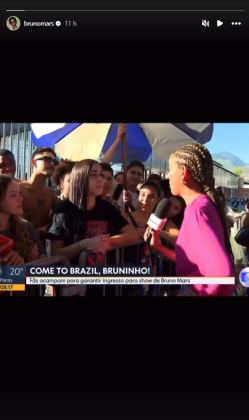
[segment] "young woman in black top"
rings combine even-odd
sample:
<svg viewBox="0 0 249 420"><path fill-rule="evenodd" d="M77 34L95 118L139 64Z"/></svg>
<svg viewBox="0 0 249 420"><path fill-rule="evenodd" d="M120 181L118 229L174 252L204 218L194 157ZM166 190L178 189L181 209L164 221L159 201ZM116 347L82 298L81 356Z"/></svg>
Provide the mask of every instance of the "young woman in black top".
<svg viewBox="0 0 249 420"><path fill-rule="evenodd" d="M66 256L70 261L72 265L78 265L80 255L84 251L88 251L85 265L103 265L105 258L105 254L111 247L124 246L137 241L142 237L144 230L138 231L133 229L114 206L101 198L104 182L103 175L103 171L99 163L93 160L87 159L75 164L71 174L69 200L65 200L58 203L53 216L53 221L48 233L47 237L51 242L51 251L52 255L59 255ZM88 286L88 293L92 290L100 290L100 286Z"/></svg>

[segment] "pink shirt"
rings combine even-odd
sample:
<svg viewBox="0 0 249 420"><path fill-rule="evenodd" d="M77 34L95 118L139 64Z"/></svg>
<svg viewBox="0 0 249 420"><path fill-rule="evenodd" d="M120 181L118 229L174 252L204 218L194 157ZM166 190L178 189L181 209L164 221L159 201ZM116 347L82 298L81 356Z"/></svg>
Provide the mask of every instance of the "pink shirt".
<svg viewBox="0 0 249 420"><path fill-rule="evenodd" d="M234 277L235 274L233 266L229 256L226 251L224 234L222 225L219 216L213 203L205 194L197 198L186 207L183 223L175 246L177 275L183 277ZM235 285L193 285L184 287L186 294L204 296L231 296L235 290Z"/></svg>

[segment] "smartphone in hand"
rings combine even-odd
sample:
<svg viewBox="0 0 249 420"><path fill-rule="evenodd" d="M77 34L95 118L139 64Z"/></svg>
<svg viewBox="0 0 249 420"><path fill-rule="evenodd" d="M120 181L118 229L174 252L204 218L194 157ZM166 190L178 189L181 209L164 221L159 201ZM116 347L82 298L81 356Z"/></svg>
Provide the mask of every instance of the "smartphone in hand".
<svg viewBox="0 0 249 420"><path fill-rule="evenodd" d="M0 235L0 255L4 255L11 251L14 246L14 241L11 239L2 235Z"/></svg>

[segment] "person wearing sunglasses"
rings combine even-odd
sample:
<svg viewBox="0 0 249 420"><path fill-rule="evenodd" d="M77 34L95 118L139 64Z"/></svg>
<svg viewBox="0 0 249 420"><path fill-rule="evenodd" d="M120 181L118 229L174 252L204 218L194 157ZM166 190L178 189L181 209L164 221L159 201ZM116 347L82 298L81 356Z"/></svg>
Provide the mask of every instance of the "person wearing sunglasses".
<svg viewBox="0 0 249 420"><path fill-rule="evenodd" d="M55 207L59 200L54 190L46 186L46 180L54 175L55 167L59 164L55 152L50 148L37 148L32 155L32 161L33 172L31 178L28 180L20 183L20 193L23 199L23 217L31 223L38 232L41 240L44 244L45 242L47 227L50 222L50 213Z"/></svg>

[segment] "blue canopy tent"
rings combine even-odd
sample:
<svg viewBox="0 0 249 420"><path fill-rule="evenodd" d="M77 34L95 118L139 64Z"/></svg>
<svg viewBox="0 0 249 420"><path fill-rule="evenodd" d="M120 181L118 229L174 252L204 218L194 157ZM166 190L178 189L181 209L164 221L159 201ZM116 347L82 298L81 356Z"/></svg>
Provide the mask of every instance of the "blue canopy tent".
<svg viewBox="0 0 249 420"><path fill-rule="evenodd" d="M98 159L101 153L105 154L117 137L118 123L98 124L79 123L41 124L31 124L32 130L32 141L36 147L49 147L54 148L58 155L65 159L79 160L87 158ZM213 123L127 123L126 144L126 154L127 162L137 160L144 162L148 159L153 150L154 155L161 160L167 160L172 152L177 148L186 144L194 142L205 144L211 140L213 133ZM115 152L112 161L113 164L118 164L123 162L123 148L120 142Z"/></svg>

